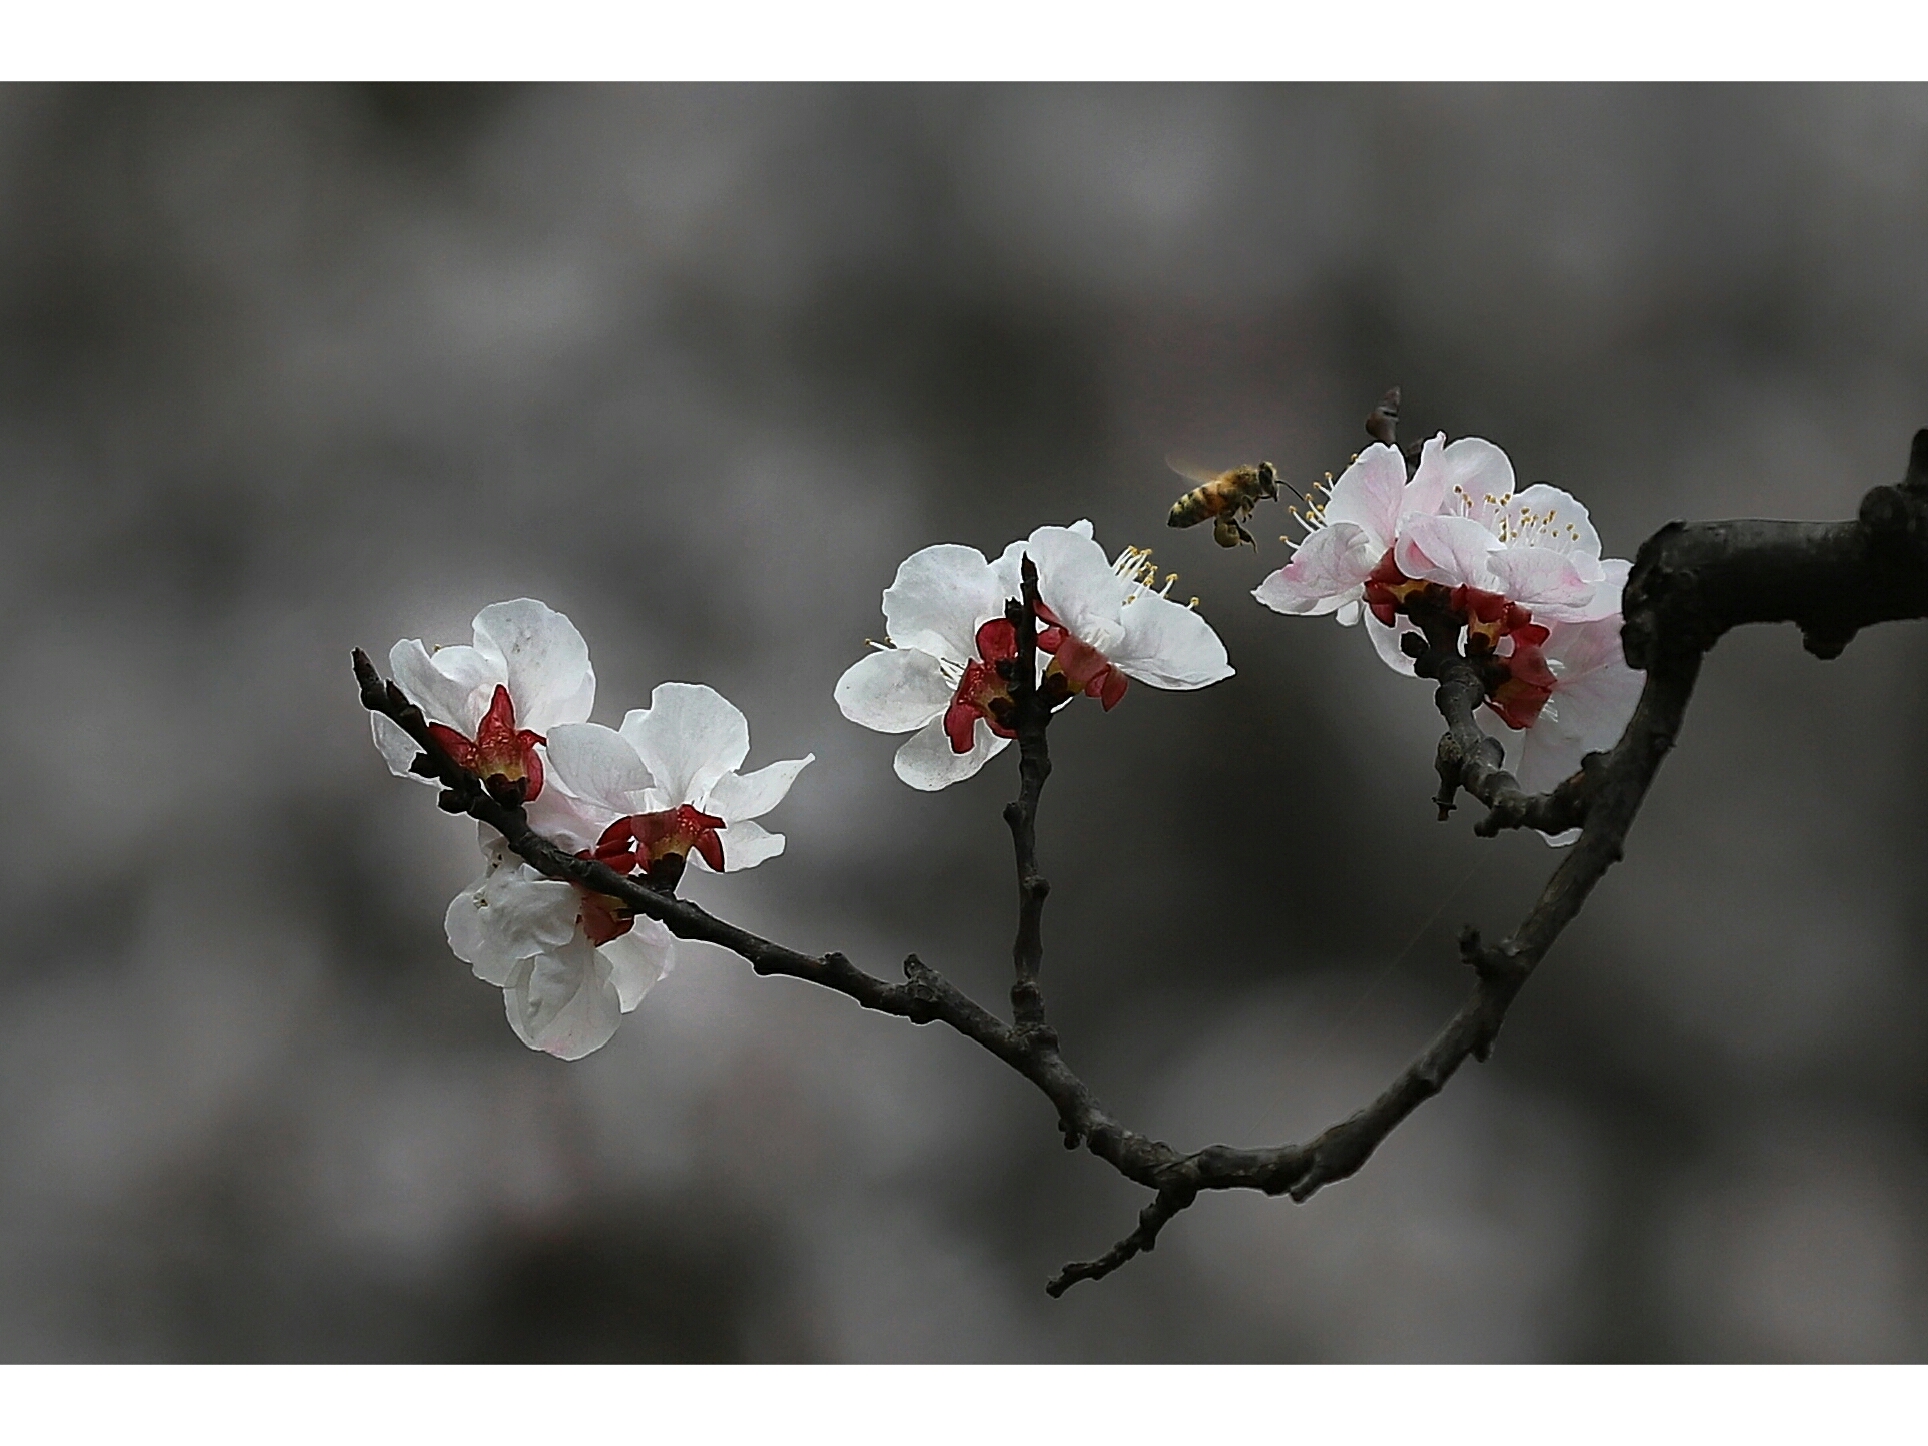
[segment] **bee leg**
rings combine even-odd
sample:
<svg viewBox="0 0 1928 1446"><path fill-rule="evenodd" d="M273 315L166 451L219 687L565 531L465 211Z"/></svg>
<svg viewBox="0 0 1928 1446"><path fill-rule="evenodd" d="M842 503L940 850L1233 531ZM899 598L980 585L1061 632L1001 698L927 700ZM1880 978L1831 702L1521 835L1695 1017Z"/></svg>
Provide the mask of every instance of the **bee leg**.
<svg viewBox="0 0 1928 1446"><path fill-rule="evenodd" d="M1239 523L1234 522L1233 527L1237 534L1238 541L1252 546L1256 554L1258 550L1256 542L1250 533Z"/></svg>

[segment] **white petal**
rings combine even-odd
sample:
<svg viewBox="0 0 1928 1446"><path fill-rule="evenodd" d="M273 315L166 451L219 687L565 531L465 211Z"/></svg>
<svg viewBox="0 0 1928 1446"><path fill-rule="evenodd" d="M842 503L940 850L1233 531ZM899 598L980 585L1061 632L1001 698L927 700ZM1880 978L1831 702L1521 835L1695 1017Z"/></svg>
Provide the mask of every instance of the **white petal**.
<svg viewBox="0 0 1928 1446"><path fill-rule="evenodd" d="M781 761L749 774L727 773L710 790L705 811L721 816L734 828L743 821L758 818L780 803L803 768L814 761L814 753L799 759Z"/></svg>
<svg viewBox="0 0 1928 1446"><path fill-rule="evenodd" d="M468 646L445 647L431 654L420 640L397 641L390 653L390 674L412 702L420 706L431 721L444 723L472 738L496 685L506 681L495 662Z"/></svg>
<svg viewBox="0 0 1928 1446"><path fill-rule="evenodd" d="M1484 439L1468 437L1444 446L1442 433L1425 444L1420 465L1403 499L1402 510L1405 515L1462 514L1462 509L1484 507L1484 497L1504 498L1514 491L1514 470L1502 449Z"/></svg>
<svg viewBox="0 0 1928 1446"><path fill-rule="evenodd" d="M525 806L527 821L534 831L572 853L591 847L614 819L628 812L648 810L626 808L614 809L577 798L551 776L537 798Z"/></svg>
<svg viewBox="0 0 1928 1446"><path fill-rule="evenodd" d="M399 725L382 713L370 713L374 742L392 774L439 788L439 781L413 773L410 769L412 762L422 754L422 749Z"/></svg>
<svg viewBox="0 0 1928 1446"><path fill-rule="evenodd" d="M575 935L579 903L572 885L544 879L527 865L515 864L496 868L454 898L445 915L445 933L452 951L486 981L501 986L517 961L562 945Z"/></svg>
<svg viewBox="0 0 1928 1446"><path fill-rule="evenodd" d="M543 734L556 724L586 721L593 704L595 682L586 644L569 619L538 601L525 598L491 605L481 610L473 621L477 653L498 660L515 706L518 726Z"/></svg>
<svg viewBox="0 0 1928 1446"><path fill-rule="evenodd" d="M872 651L845 671L836 684L834 698L846 718L867 728L888 733L908 731L920 727L944 711L954 693L954 684L946 679L937 659L928 652L902 646Z"/></svg>
<svg viewBox="0 0 1928 1446"><path fill-rule="evenodd" d="M1343 522L1356 525L1366 533L1376 550L1375 561L1391 545L1402 509L1402 501L1408 483L1404 459L1396 448L1382 443L1367 448L1342 475L1333 488L1322 510L1327 526Z"/></svg>
<svg viewBox="0 0 1928 1446"><path fill-rule="evenodd" d="M957 544L938 544L913 554L900 565L892 585L882 594L887 636L899 649L916 649L960 664L976 656L975 635L979 624L991 617L1002 615L1006 598L986 558L977 549Z"/></svg>
<svg viewBox="0 0 1928 1446"><path fill-rule="evenodd" d="M1540 482L1520 492L1504 510L1511 518L1530 516L1536 532L1529 540L1536 544L1593 558L1599 558L1601 543L1585 506L1563 489Z"/></svg>
<svg viewBox="0 0 1928 1446"><path fill-rule="evenodd" d="M565 1060L580 1059L604 1045L621 1022L621 1001L612 979L612 964L580 935L560 949L518 963L504 988L505 1011L514 1030L526 1044Z"/></svg>
<svg viewBox="0 0 1928 1446"><path fill-rule="evenodd" d="M784 852L786 841L784 834L769 832L753 820L732 821L718 836L723 846L725 872L734 872L753 867ZM693 850L690 857L699 868L708 868Z"/></svg>
<svg viewBox="0 0 1928 1446"><path fill-rule="evenodd" d="M1125 633L1120 611L1133 584L1118 575L1102 548L1090 537L1068 528L1051 526L1037 528L1022 545L1016 544L1006 552L1012 586L1021 588L1021 559L1028 555L1038 570L1040 599L1076 637L1109 656Z"/></svg>
<svg viewBox="0 0 1928 1446"><path fill-rule="evenodd" d="M1480 523L1464 517L1428 515L1406 519L1394 548L1395 564L1409 577L1454 586L1465 584L1497 592L1497 580L1487 563L1490 554L1503 548L1499 540Z"/></svg>
<svg viewBox="0 0 1928 1446"><path fill-rule="evenodd" d="M1395 615L1395 626L1388 627L1368 612L1363 620L1366 631L1381 660L1396 672L1409 676L1415 676L1415 660L1404 653L1401 643L1406 635L1424 636L1422 631L1405 615Z"/></svg>
<svg viewBox="0 0 1928 1446"><path fill-rule="evenodd" d="M1252 594L1258 601L1275 611L1292 615L1319 615L1333 611L1359 598L1362 584L1383 558L1386 546L1376 542L1362 526L1341 521L1316 530L1300 544L1288 565L1268 576Z"/></svg>
<svg viewBox="0 0 1928 1446"><path fill-rule="evenodd" d="M933 720L899 748L894 761L894 770L902 781L922 791L936 791L972 776L1013 740L996 736L982 719L976 720L973 750L963 755L954 753L940 718Z"/></svg>
<svg viewBox="0 0 1928 1446"><path fill-rule="evenodd" d="M562 787L583 800L619 815L635 812L640 795L654 783L650 771L630 741L615 730L590 722L557 725L548 735L546 753L552 776Z"/></svg>
<svg viewBox="0 0 1928 1446"><path fill-rule="evenodd" d="M626 1013L635 1009L649 989L673 971L675 937L661 921L639 916L629 931L598 947L611 966L611 980L617 990L621 1012Z"/></svg>
<svg viewBox="0 0 1928 1446"><path fill-rule="evenodd" d="M1187 690L1200 688L1233 675L1223 643L1204 618L1195 611L1151 592L1142 592L1122 609L1124 635L1109 654L1110 660L1128 676L1162 689Z"/></svg>
<svg viewBox="0 0 1928 1446"><path fill-rule="evenodd" d="M722 775L738 768L747 756L749 745L748 723L741 711L709 686L665 682L654 689L649 710L633 710L626 716L620 732L640 756L654 778L654 786L676 804L702 799Z"/></svg>

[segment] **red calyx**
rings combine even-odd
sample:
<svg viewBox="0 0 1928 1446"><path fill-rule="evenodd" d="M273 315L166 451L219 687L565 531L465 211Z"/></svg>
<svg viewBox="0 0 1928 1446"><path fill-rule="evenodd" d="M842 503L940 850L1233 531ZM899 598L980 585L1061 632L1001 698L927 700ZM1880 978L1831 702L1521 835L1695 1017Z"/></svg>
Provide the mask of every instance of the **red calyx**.
<svg viewBox="0 0 1928 1446"><path fill-rule="evenodd" d="M1015 626L1006 618L993 618L979 627L975 639L979 657L967 663L953 698L944 715L944 729L955 754L969 753L974 745L974 725L981 716L999 737L1016 737L1008 721L1015 705L1010 693L1009 666L1018 656Z"/></svg>
<svg viewBox="0 0 1928 1446"><path fill-rule="evenodd" d="M1508 632L1515 645L1511 655L1493 661L1506 675L1496 684L1488 682L1488 704L1511 728L1527 729L1536 722L1557 681L1541 649L1550 634L1546 627L1528 622Z"/></svg>
<svg viewBox="0 0 1928 1446"><path fill-rule="evenodd" d="M1037 608L1038 619L1048 625L1038 633L1037 644L1041 650L1054 655L1054 669L1063 675L1072 694L1081 693L1099 699L1104 710L1110 711L1125 694L1129 680L1098 650L1078 639L1041 600Z"/></svg>
<svg viewBox="0 0 1928 1446"><path fill-rule="evenodd" d="M575 885L580 901L579 922L589 942L597 946L610 942L628 932L634 923L633 911L621 899L589 890L579 885Z"/></svg>
<svg viewBox="0 0 1928 1446"><path fill-rule="evenodd" d="M476 738L472 741L454 729L438 723L429 724L430 734L458 765L482 778L486 784L510 790L520 784L520 801L529 802L540 796L544 774L535 748L546 740L532 731L516 729L512 700L505 686L497 684L489 708L479 724Z"/></svg>

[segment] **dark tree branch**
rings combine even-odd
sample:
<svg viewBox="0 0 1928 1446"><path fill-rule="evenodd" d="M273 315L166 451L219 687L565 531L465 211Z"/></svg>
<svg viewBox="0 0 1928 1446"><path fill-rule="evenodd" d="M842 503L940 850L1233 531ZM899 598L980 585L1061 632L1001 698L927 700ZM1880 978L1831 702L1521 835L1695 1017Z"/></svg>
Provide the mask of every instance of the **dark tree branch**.
<svg viewBox="0 0 1928 1446"><path fill-rule="evenodd" d="M1019 922L1013 949L1015 980L1011 993L1015 1019L1021 1027L1055 1046L1055 1035L1048 1032L1039 976L1042 960L1042 910L1051 885L1037 871L1035 825L1040 796L1051 769L1046 733L1051 714L1049 703L1036 686L1037 630L1039 600L1036 568L1027 555L1021 561L1022 599L1007 603L1007 618L1017 630L1018 657L1011 687L1015 705L1014 718L1020 749L1020 796L1003 810L1013 838L1019 895Z"/></svg>
<svg viewBox="0 0 1928 1446"><path fill-rule="evenodd" d="M1523 826L1554 833L1577 825L1583 829L1514 933L1490 946L1470 927L1461 935L1460 952L1476 977L1472 991L1443 1029L1375 1100L1306 1143L1251 1149L1215 1145L1187 1154L1120 1125L1062 1060L1037 990L1044 888L1035 866L1035 811L1049 766L1035 677L1036 576L1027 566L1025 598L1010 615L1019 626L1020 799L1009 807L1020 885L1015 1024L1005 1024L911 955L900 985L869 975L837 952L811 956L763 939L641 880L567 853L530 830L521 806L496 797L436 745L419 710L357 650L353 658L364 706L393 720L423 749L415 771L443 783L440 805L494 827L517 854L546 875L616 897L685 938L716 944L744 957L759 974L788 975L838 991L864 1007L923 1023L939 1021L981 1045L1034 1084L1053 1104L1068 1146L1083 1145L1128 1178L1157 1192L1133 1232L1098 1259L1065 1267L1046 1287L1055 1296L1080 1280L1100 1278L1154 1245L1161 1227L1205 1190L1250 1188L1300 1201L1357 1171L1398 1124L1441 1089L1467 1059L1487 1059L1514 998L1612 864L1680 727L1705 654L1729 629L1753 622L1793 621L1816 656L1836 657L1859 630L1878 623L1928 617L1928 428L1916 434L1904 482L1870 491L1853 521L1670 523L1642 545L1625 591L1623 641L1628 663L1648 675L1642 695L1621 740L1547 795L1527 795L1503 768L1500 746L1479 733L1474 714L1485 698L1477 664L1458 651L1456 632L1422 618L1428 643L1415 668L1438 683L1436 702L1449 727L1438 754L1442 812L1463 789L1489 808L1478 833Z"/></svg>

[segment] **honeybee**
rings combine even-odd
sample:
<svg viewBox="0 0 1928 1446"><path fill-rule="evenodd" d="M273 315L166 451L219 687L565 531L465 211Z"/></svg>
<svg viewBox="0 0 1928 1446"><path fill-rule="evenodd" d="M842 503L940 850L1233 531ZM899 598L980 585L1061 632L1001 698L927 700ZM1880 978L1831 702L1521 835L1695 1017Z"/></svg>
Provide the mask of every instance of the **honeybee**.
<svg viewBox="0 0 1928 1446"><path fill-rule="evenodd" d="M1168 465L1180 475L1201 484L1175 501L1168 516L1168 525L1178 529L1212 519L1214 540L1222 547L1234 547L1242 543L1257 544L1243 526L1260 500L1277 499L1280 482L1271 462L1241 466L1216 475L1189 467L1168 457Z"/></svg>

